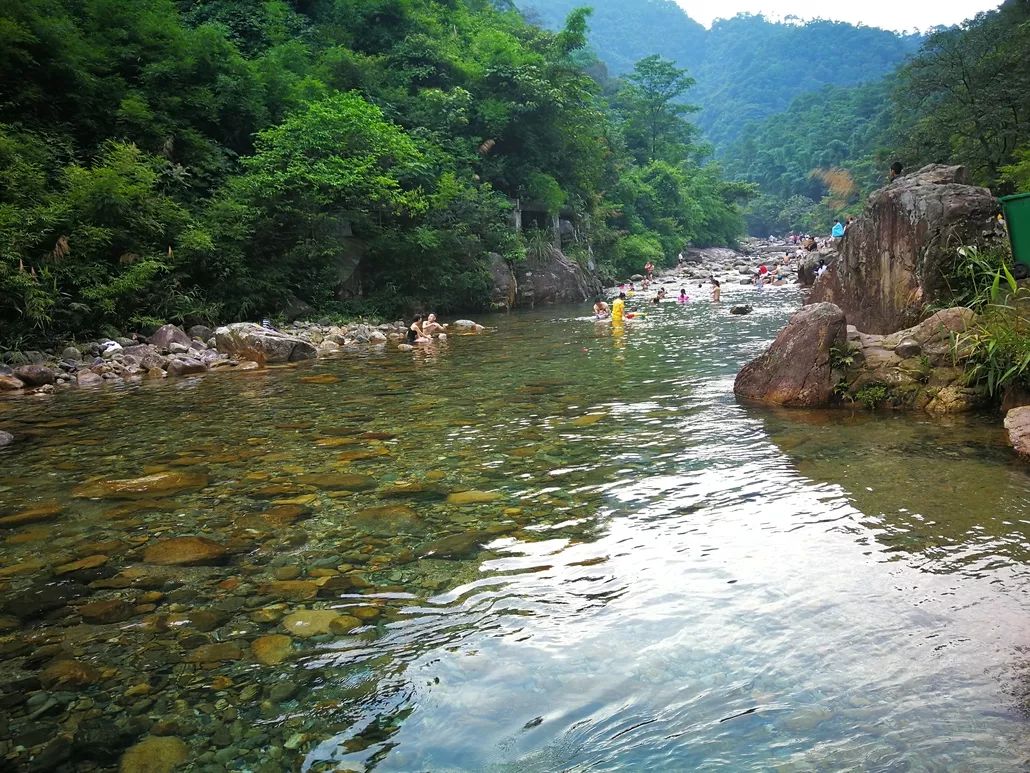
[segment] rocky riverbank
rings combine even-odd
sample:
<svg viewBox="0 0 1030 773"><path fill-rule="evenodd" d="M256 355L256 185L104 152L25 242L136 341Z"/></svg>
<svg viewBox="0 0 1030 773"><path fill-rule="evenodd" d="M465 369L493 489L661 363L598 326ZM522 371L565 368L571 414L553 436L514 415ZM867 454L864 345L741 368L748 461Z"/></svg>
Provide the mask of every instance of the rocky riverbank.
<svg viewBox="0 0 1030 773"><path fill-rule="evenodd" d="M90 387L172 377L194 376L212 371L244 371L320 357L354 353L370 347L404 351L413 348L404 342L408 325L402 322L374 325L362 323L336 325L326 322L296 322L276 331L254 323L235 323L214 329L199 325L184 330L174 325L164 325L148 336L104 338L51 351L4 352L0 357L0 393L32 395L50 394L59 389L73 387ZM484 327L470 320L459 320L448 326L449 333L461 335L483 332Z"/></svg>

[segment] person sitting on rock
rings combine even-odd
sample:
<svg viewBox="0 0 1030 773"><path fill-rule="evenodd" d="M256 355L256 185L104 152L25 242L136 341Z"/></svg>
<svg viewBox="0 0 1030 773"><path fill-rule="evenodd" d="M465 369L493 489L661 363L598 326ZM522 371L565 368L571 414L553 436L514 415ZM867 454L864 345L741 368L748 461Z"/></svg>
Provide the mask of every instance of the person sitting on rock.
<svg viewBox="0 0 1030 773"><path fill-rule="evenodd" d="M430 337L438 333L445 333L446 326L437 322L437 317L435 313L430 313L422 326L422 332L425 337Z"/></svg>
<svg viewBox="0 0 1030 773"><path fill-rule="evenodd" d="M820 259L817 266L815 270L815 274L816 278L821 277L827 269L825 261L826 260Z"/></svg>
<svg viewBox="0 0 1030 773"><path fill-rule="evenodd" d="M417 313L408 329L407 334L407 343L413 345L431 343L432 339L424 334L422 326L423 315Z"/></svg>
<svg viewBox="0 0 1030 773"><path fill-rule="evenodd" d="M831 233L832 238L836 241L842 239L845 233L845 228L838 217L834 222Z"/></svg>

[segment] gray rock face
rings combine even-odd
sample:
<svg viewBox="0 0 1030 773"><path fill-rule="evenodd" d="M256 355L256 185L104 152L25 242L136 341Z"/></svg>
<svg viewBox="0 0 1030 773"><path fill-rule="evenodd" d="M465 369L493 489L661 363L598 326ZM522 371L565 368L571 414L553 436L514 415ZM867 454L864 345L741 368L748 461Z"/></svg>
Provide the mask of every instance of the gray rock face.
<svg viewBox="0 0 1030 773"><path fill-rule="evenodd" d="M317 348L308 341L266 329L254 323L236 323L216 329L215 334L217 350L237 359L254 361L260 363L282 363L314 358L317 354Z"/></svg>
<svg viewBox="0 0 1030 773"><path fill-rule="evenodd" d="M188 329L188 335L193 339L198 339L206 342L214 335L214 331L209 327L202 325L194 325Z"/></svg>
<svg viewBox="0 0 1030 773"><path fill-rule="evenodd" d="M166 324L161 327L148 339L150 344L161 349L169 349L172 343L177 343L189 347L192 339L186 333L176 326L171 324Z"/></svg>
<svg viewBox="0 0 1030 773"><path fill-rule="evenodd" d="M999 205L988 189L966 185L967 176L963 167L930 165L871 194L864 213L849 228L840 245L840 257L814 287L810 303L831 302L841 307L853 325L869 333L887 334L918 323L924 307L947 296L945 277L956 259L956 248L963 245L988 245L1005 238L994 218Z"/></svg>
<svg viewBox="0 0 1030 773"><path fill-rule="evenodd" d="M510 264L500 255L492 252L489 257L488 268L491 278L491 303L497 307L502 307L507 310L515 306L518 293L518 283Z"/></svg>
<svg viewBox="0 0 1030 773"><path fill-rule="evenodd" d="M74 362L81 361L82 359L82 355L79 349L75 347L66 347L62 353L62 359Z"/></svg>
<svg viewBox="0 0 1030 773"><path fill-rule="evenodd" d="M518 307L531 307L538 304L583 302L599 294L602 290L602 284L598 278L559 250L550 249L546 258L542 260L528 260L519 267L516 277L518 290L517 303Z"/></svg>
<svg viewBox="0 0 1030 773"><path fill-rule="evenodd" d="M28 387L36 387L54 383L56 379L56 373L48 367L38 364L30 364L28 365L23 365L15 369L14 375Z"/></svg>
<svg viewBox="0 0 1030 773"><path fill-rule="evenodd" d="M0 431L0 448L2 448L12 444L14 441L14 436L6 431Z"/></svg>
<svg viewBox="0 0 1030 773"><path fill-rule="evenodd" d="M831 404L836 377L831 364L831 348L843 345L846 339L846 319L840 308L828 302L807 306L795 313L767 351L742 369L735 380L734 391L739 397L766 403L794 407L822 407Z"/></svg>

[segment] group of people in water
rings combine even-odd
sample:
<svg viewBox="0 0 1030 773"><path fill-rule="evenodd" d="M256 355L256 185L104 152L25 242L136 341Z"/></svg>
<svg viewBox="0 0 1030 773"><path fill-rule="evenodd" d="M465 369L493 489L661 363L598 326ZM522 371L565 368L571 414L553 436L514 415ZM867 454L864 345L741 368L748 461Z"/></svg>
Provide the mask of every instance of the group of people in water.
<svg viewBox="0 0 1030 773"><path fill-rule="evenodd" d="M416 314L407 331L406 339L408 344L415 345L432 343L434 335L446 337L446 325L438 322L436 313L430 313L425 317L421 314Z"/></svg>
<svg viewBox="0 0 1030 773"><path fill-rule="evenodd" d="M614 323L620 323L625 319L633 319L637 314L625 311L625 304L628 299L638 294L634 282L617 286L619 291L611 306L600 295L596 300L593 307L594 318L598 320L605 320L609 319ZM712 302L718 303L721 299L721 283L713 277L709 279L710 285L710 295ZM670 298L666 289L663 284L649 302L653 305L657 305ZM678 304L685 304L690 302L690 297L687 293L685 288L681 288L678 295L673 298ZM649 283L646 278L641 284L641 290L648 290ZM703 287L703 283L699 283L698 288Z"/></svg>

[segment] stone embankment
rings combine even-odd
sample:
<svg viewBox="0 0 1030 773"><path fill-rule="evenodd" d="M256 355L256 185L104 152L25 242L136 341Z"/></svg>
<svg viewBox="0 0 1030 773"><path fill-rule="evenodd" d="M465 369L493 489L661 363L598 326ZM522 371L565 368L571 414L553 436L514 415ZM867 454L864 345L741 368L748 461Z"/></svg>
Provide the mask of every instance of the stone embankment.
<svg viewBox="0 0 1030 773"><path fill-rule="evenodd" d="M405 323L335 325L328 323L294 323L281 330L267 329L256 323L232 323L216 329L198 325L186 331L173 325L164 325L148 337L105 339L67 347L60 352L6 352L0 367L0 394L48 394L63 388L94 386L196 375L212 371L243 371L361 350L370 347L408 349ZM448 327L452 334L479 333L485 328L469 320L458 320ZM0 447L7 443L0 432Z"/></svg>

